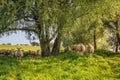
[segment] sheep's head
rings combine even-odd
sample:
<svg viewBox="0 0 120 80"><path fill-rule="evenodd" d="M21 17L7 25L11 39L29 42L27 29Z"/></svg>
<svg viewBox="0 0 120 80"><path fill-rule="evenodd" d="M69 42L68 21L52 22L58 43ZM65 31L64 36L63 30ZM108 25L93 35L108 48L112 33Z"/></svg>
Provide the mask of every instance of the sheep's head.
<svg viewBox="0 0 120 80"><path fill-rule="evenodd" d="M22 50L20 49L22 48L17 48L18 51Z"/></svg>

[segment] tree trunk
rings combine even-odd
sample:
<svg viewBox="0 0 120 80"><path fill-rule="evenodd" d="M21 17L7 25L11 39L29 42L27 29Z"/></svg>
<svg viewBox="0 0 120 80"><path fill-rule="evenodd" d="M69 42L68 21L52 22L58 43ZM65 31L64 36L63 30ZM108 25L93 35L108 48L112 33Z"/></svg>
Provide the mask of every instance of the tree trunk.
<svg viewBox="0 0 120 80"><path fill-rule="evenodd" d="M61 36L59 32L58 35L59 36L57 36L53 45L53 48L51 54L56 55L59 53L60 49L61 41Z"/></svg>
<svg viewBox="0 0 120 80"><path fill-rule="evenodd" d="M96 31L94 29L94 36L93 34L94 44L94 49L97 49L97 45L96 38Z"/></svg>
<svg viewBox="0 0 120 80"><path fill-rule="evenodd" d="M44 33L44 27L42 25L42 28L40 24L38 24L38 34L37 32L39 40L41 49L41 55L42 57L46 57L50 56L50 47L49 43L50 43L47 39L45 34Z"/></svg>
<svg viewBox="0 0 120 80"><path fill-rule="evenodd" d="M115 53L116 52L117 54L118 50L118 43L116 43Z"/></svg>
<svg viewBox="0 0 120 80"><path fill-rule="evenodd" d="M117 32L116 36L117 40L116 38L116 46L115 51L117 54L119 47L119 34Z"/></svg>
<svg viewBox="0 0 120 80"><path fill-rule="evenodd" d="M115 52L117 53L119 49L119 38L118 27L116 27L116 32L117 30L116 36L117 40L116 38L116 47Z"/></svg>
<svg viewBox="0 0 120 80"><path fill-rule="evenodd" d="M41 55L42 57L46 57L50 56L50 49L49 42L45 42L44 40L40 39L41 51Z"/></svg>
<svg viewBox="0 0 120 80"><path fill-rule="evenodd" d="M115 52L117 53L119 49L119 33L118 28L119 24L118 26L118 19L115 23L116 27L116 45Z"/></svg>

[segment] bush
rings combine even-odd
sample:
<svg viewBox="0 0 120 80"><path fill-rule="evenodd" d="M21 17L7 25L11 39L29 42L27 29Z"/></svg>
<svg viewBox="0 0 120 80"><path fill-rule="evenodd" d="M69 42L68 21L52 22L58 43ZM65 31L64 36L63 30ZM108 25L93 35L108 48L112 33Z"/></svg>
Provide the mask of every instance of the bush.
<svg viewBox="0 0 120 80"><path fill-rule="evenodd" d="M34 46L39 46L39 43L37 42L31 42L31 45Z"/></svg>
<svg viewBox="0 0 120 80"><path fill-rule="evenodd" d="M4 42L2 45L6 45Z"/></svg>
<svg viewBox="0 0 120 80"><path fill-rule="evenodd" d="M117 55L118 53L113 52L113 51L101 49L97 49L96 51L95 49L95 54L102 56L107 56L108 57Z"/></svg>
<svg viewBox="0 0 120 80"><path fill-rule="evenodd" d="M7 43L7 45L11 45L11 43Z"/></svg>

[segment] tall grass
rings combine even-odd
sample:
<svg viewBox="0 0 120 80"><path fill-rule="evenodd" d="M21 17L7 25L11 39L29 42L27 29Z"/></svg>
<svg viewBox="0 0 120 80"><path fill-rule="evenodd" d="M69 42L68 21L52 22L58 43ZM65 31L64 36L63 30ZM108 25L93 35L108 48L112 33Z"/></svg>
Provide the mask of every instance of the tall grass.
<svg viewBox="0 0 120 80"><path fill-rule="evenodd" d="M95 55L98 53L92 54L94 55L79 56L77 55L73 52L69 52L67 53L62 53L57 56L53 56L44 58L39 58L25 57L21 59L14 58L8 57L0 57L0 80L119 80L120 78L120 67L119 69L120 63L120 59L118 56L114 57L104 57L99 55Z"/></svg>

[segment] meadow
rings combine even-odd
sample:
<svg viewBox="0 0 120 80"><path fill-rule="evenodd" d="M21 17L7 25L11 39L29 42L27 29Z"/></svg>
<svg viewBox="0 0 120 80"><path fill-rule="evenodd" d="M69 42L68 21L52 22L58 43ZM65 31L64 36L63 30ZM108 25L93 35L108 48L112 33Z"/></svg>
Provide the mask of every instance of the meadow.
<svg viewBox="0 0 120 80"><path fill-rule="evenodd" d="M90 55L81 56L77 55L73 52L68 52L66 53L62 52L58 55L56 56L52 56L44 58L36 58L28 56L21 59L17 59L16 57L2 56L0 56L0 80L120 80L120 54L115 53L110 51L102 50L96 50L94 54Z"/></svg>
<svg viewBox="0 0 120 80"><path fill-rule="evenodd" d="M8 50L15 49L16 51L17 48L21 48L21 49L26 51L30 50L33 51L40 50L40 46L25 46L13 45L0 45L0 50L4 49Z"/></svg>

